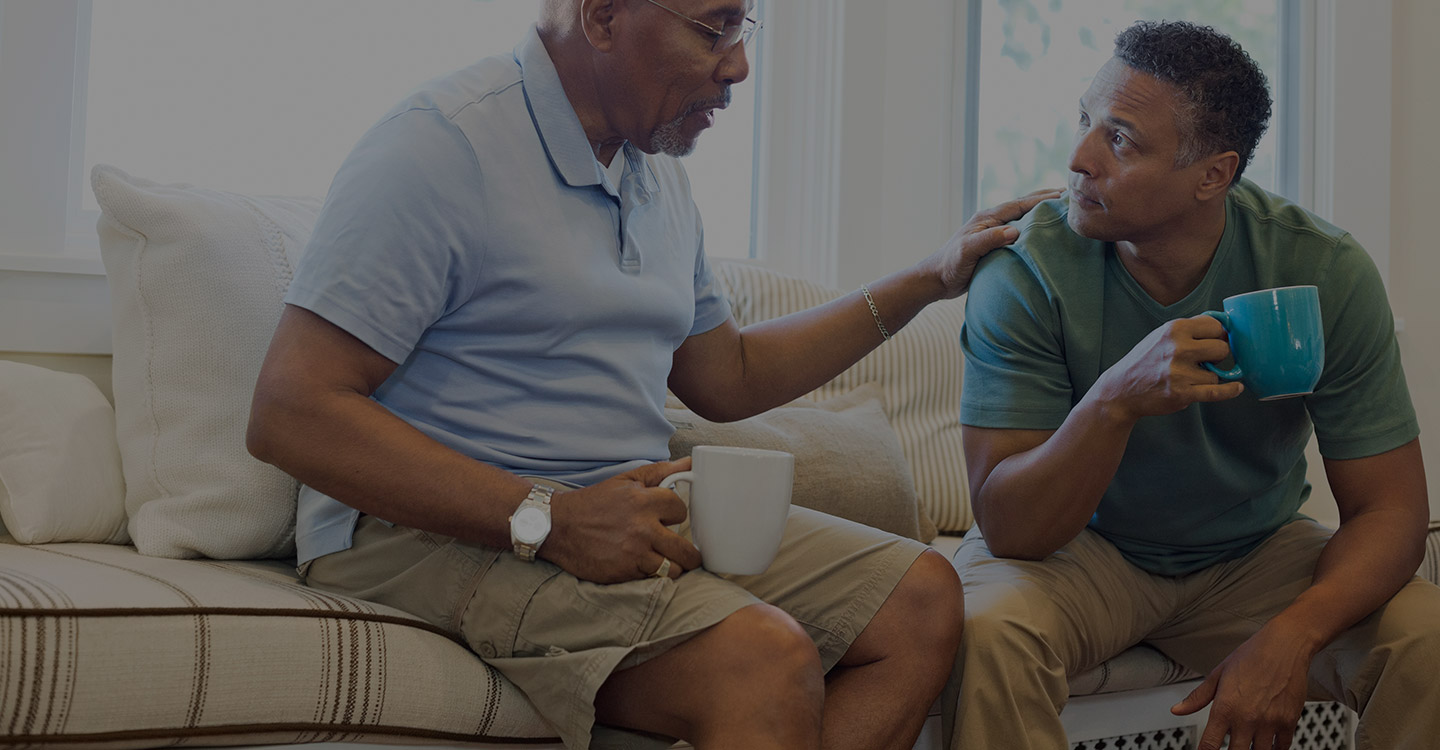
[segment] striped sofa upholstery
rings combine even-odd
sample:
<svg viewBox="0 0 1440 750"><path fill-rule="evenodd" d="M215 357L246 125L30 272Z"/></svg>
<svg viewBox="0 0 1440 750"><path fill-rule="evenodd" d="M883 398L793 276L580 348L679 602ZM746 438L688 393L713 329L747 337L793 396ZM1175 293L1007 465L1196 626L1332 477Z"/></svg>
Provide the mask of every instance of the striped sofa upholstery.
<svg viewBox="0 0 1440 750"><path fill-rule="evenodd" d="M304 587L287 564L274 562L175 560L140 555L130 546L92 544L0 545L0 747L81 748L133 748L340 741L365 742L440 742L539 739L553 734L523 695L462 646L424 622L396 610Z"/></svg>
<svg viewBox="0 0 1440 750"><path fill-rule="evenodd" d="M17 545L0 535L0 748L115 750L169 746L214 746L319 742L532 744L551 735L548 727L522 694L467 650L422 621L389 608L305 588L285 563L162 559L140 555L130 546L90 544ZM1142 645L1072 681L1072 696L1141 688L1183 679L1186 675L1157 652ZM1432 526L1422 574L1434 581L1440 573L1440 526Z"/></svg>

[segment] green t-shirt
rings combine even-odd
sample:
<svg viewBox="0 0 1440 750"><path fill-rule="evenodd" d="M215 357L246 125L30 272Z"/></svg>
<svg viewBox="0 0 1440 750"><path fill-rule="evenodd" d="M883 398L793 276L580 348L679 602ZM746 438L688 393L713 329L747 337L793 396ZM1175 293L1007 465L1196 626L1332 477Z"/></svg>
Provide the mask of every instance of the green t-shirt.
<svg viewBox="0 0 1440 750"><path fill-rule="evenodd" d="M1373 262L1351 236L1293 204L1242 179L1228 194L1225 230L1205 279L1186 298L1162 307L1139 286L1116 256L1113 244L1083 238L1068 228L1064 200L1042 203L1022 220L1018 242L983 259L970 290L962 342L967 365L960 421L975 427L1056 430L1100 375L1163 322L1221 309L1224 297L1265 288L1313 284L1319 288L1327 361L1313 395L1264 403L1248 392L1228 402L1194 404L1172 415L1142 418L1134 428L1119 468L1089 524L1137 566L1159 574L1179 575L1246 554L1277 528L1295 518L1309 493L1304 452L1313 426L1322 455L1333 460L1376 455L1408 443L1420 433L1404 378L1387 295Z"/></svg>

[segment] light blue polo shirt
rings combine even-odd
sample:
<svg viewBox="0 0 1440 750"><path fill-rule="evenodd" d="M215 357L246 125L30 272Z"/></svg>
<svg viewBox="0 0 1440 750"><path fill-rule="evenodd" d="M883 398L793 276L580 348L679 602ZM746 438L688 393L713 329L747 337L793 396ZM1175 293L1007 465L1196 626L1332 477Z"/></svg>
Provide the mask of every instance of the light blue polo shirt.
<svg viewBox="0 0 1440 750"><path fill-rule="evenodd" d="M662 411L673 353L689 336L714 329L731 315L704 258L702 225L682 166L670 156L647 156L627 143L619 156L627 162L618 190L601 169L542 42L533 28L512 55L492 57L426 85L395 108L364 135L338 172L284 301L319 314L399 365L372 398L415 428L464 455L514 473L541 476L586 485L667 456L671 426ZM300 495L296 524L299 562L348 548L359 512L305 486Z"/></svg>

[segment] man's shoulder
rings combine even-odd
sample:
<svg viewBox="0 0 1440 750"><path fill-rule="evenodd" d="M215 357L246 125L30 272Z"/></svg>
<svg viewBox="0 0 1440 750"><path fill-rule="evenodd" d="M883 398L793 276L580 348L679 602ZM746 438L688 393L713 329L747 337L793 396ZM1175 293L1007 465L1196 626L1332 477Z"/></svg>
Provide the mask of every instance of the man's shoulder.
<svg viewBox="0 0 1440 750"><path fill-rule="evenodd" d="M1285 197L1270 192L1243 178L1230 189L1228 199L1235 209L1240 221L1275 231L1310 237L1320 241L1333 243L1348 235L1345 231Z"/></svg>
<svg viewBox="0 0 1440 750"><path fill-rule="evenodd" d="M406 112L418 110L431 110L450 120L462 111L486 102L499 103L510 91L522 97L523 73L513 56L507 54L484 58L471 65L432 79L417 87L391 110L386 119Z"/></svg>
<svg viewBox="0 0 1440 750"><path fill-rule="evenodd" d="M1011 273L1023 272L1033 276L1047 289L1054 290L1059 286L1077 283L1084 285L1095 281L1087 271L1098 271L1102 267L1107 244L1078 235L1068 225L1068 204L1063 197L1042 202L1016 223L1021 236L1003 252L992 253L995 257L990 263L998 268L1007 268Z"/></svg>

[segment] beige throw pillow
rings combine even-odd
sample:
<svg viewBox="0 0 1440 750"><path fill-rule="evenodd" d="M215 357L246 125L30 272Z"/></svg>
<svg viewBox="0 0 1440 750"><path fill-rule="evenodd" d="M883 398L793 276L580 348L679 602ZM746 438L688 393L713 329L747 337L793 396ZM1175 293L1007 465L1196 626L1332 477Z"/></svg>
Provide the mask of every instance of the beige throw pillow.
<svg viewBox="0 0 1440 750"><path fill-rule="evenodd" d="M117 434L126 484L130 534L142 554L169 557L253 558L292 556L297 483L286 474L249 456L244 444L253 385L283 307L282 299L321 204L319 200L251 197L181 184L161 185L101 164L92 171L92 186L102 212L97 226L113 307L113 386Z"/></svg>
<svg viewBox="0 0 1440 750"><path fill-rule="evenodd" d="M795 479L792 503L926 542L935 537L935 527L919 512L914 484L898 439L885 416L882 389L872 383L823 402L798 401L751 418L729 423L716 423L701 418L672 397L665 412L677 429L670 441L671 459L688 456L696 445L719 445L783 450L795 455Z"/></svg>
<svg viewBox="0 0 1440 750"><path fill-rule="evenodd" d="M884 389L886 412L910 466L922 509L941 531L959 533L972 525L959 415L963 362L959 339L964 313L964 298L931 304L894 337L856 364L806 397L825 400L866 383L877 383ZM813 307L841 296L846 292L779 274L739 261L715 261L712 266L732 304L736 321L743 326ZM856 335L874 335L869 330Z"/></svg>
<svg viewBox="0 0 1440 750"><path fill-rule="evenodd" d="M87 542L126 543L125 488L116 441L114 411L97 386L85 376L0 360L0 519L11 536L20 543Z"/></svg>

